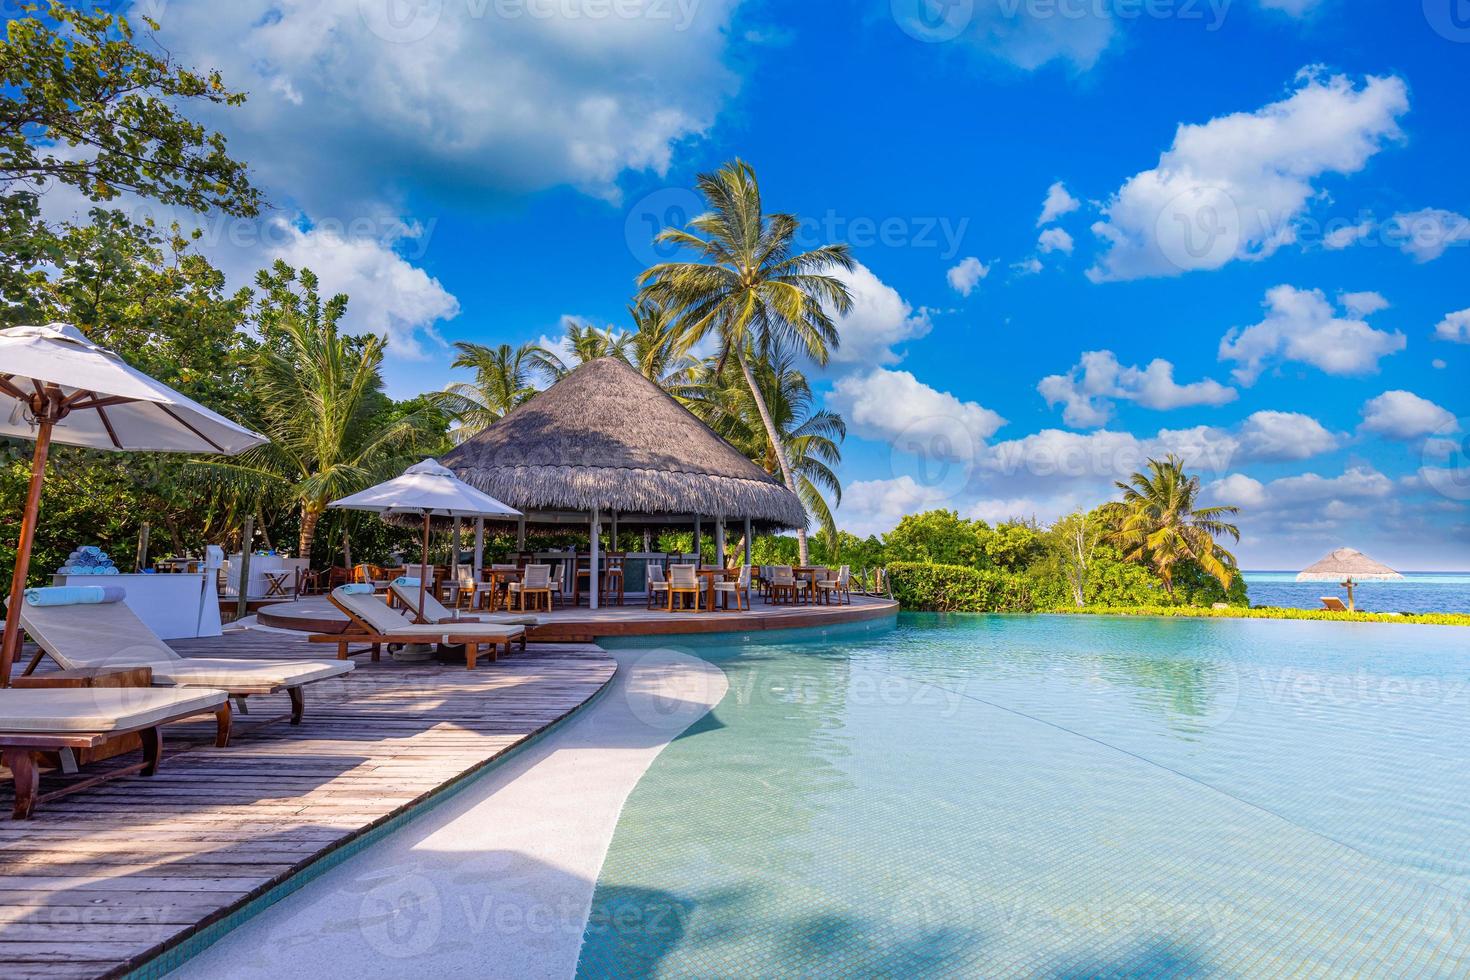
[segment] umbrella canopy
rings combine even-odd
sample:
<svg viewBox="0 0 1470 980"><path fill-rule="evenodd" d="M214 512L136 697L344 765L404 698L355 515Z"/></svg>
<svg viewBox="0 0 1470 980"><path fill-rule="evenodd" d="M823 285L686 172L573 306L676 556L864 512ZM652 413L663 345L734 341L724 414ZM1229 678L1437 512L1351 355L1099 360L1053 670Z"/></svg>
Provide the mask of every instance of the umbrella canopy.
<svg viewBox="0 0 1470 980"><path fill-rule="evenodd" d="M119 356L87 340L74 326L56 323L40 326L21 326L0 330L0 436L33 440L35 444L30 482L22 516L4 634L0 646L0 687L8 686L11 666L19 646L19 613L37 524L47 456L51 442L115 451L209 452L235 454L267 441L265 437L240 426L127 365Z"/></svg>
<svg viewBox="0 0 1470 980"><path fill-rule="evenodd" d="M54 323L43 326L21 326L0 330L0 435L35 440L40 420L50 412L57 414L51 439L59 443L106 450L224 453L233 455L267 441L265 437L236 424L126 364L119 356L89 341L75 326Z"/></svg>
<svg viewBox="0 0 1470 980"><path fill-rule="evenodd" d="M1370 581L1399 581L1405 577L1389 567L1368 557L1360 552L1350 548L1339 548L1299 573L1296 581L1303 582L1319 581L1330 582L1340 582L1351 579L1359 582Z"/></svg>
<svg viewBox="0 0 1470 980"><path fill-rule="evenodd" d="M422 516L423 524L421 567L427 566L431 517L519 517L520 512L458 479L452 472L431 458L410 467L400 476L360 492L330 503L328 507L376 512L384 516L413 514ZM429 586L420 575L418 617L422 618L426 590Z"/></svg>
<svg viewBox="0 0 1470 980"><path fill-rule="evenodd" d="M376 512L382 514L410 514L437 517L519 517L521 512L460 480L448 469L430 458L410 467L400 476L360 492L329 503L328 507Z"/></svg>

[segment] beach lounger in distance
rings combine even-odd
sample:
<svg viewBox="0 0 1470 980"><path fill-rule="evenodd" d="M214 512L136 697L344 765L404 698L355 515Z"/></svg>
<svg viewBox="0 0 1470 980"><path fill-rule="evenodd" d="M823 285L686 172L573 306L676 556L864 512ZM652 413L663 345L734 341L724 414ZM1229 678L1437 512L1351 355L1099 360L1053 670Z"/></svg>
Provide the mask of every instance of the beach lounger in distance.
<svg viewBox="0 0 1470 980"><path fill-rule="evenodd" d="M477 623L418 624L389 606L365 585L344 585L329 593L330 601L350 619L348 629L340 634L320 634L309 637L312 642L338 644L338 659L346 659L351 655L350 644L369 644L374 662L380 658L381 647L386 644L434 643L465 646L466 669L474 669L482 647L488 648L492 661L498 659L498 648L503 645L508 656L512 643L518 639L523 650L526 642L524 626Z"/></svg>

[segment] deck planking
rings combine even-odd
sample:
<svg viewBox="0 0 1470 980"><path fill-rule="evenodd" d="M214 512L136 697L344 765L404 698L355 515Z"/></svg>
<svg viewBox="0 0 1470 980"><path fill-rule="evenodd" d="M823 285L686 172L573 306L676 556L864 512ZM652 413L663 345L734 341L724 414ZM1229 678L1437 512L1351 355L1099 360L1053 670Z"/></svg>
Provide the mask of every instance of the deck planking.
<svg viewBox="0 0 1470 980"><path fill-rule="evenodd" d="M166 728L163 762L155 777L124 776L45 803L31 821L0 821L0 958L7 978L115 976L142 966L351 842L413 809L586 703L611 679L616 666L604 652L588 645L539 645L470 671L451 665L374 664L361 657L353 673L308 687L306 717L299 728L284 723L289 705L284 695L250 699L251 713L237 716L231 748L213 749L210 725L186 724ZM221 657L324 658L336 652L295 635L253 631L171 643L180 653ZM84 768L78 779L133 760L127 756ZM63 785L68 777L48 773L42 790Z"/></svg>

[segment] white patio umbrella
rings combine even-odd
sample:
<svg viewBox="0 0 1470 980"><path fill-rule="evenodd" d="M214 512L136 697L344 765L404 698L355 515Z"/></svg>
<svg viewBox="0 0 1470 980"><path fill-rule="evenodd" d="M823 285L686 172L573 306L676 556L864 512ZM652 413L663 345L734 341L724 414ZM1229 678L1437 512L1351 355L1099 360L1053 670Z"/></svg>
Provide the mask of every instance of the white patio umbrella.
<svg viewBox="0 0 1470 980"><path fill-rule="evenodd" d="M1349 610L1355 611L1354 587L1361 581L1402 581L1404 576L1391 568L1366 556L1357 550L1345 547L1337 549L1298 574L1297 582L1339 582L1347 590Z"/></svg>
<svg viewBox="0 0 1470 980"><path fill-rule="evenodd" d="M385 516L400 515L423 515L421 571L428 563L431 518L520 517L522 513L458 479L452 472L431 458L410 467L400 476L331 503L328 507L375 512ZM428 585L420 574L418 614L422 619L425 591Z"/></svg>
<svg viewBox="0 0 1470 980"><path fill-rule="evenodd" d="M183 452L235 454L269 440L214 412L126 364L119 356L89 341L77 328L59 322L40 326L20 326L0 330L0 436L33 440L35 445L30 482L23 513L0 659L0 687L8 686L11 666L19 645L19 608L29 567L48 452L52 442L104 450Z"/></svg>

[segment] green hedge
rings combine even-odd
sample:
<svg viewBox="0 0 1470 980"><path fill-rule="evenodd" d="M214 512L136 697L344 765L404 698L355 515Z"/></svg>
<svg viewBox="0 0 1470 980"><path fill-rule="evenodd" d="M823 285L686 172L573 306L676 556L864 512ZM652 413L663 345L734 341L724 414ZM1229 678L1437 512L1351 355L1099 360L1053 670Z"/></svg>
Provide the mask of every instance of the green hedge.
<svg viewBox="0 0 1470 980"><path fill-rule="evenodd" d="M894 595L904 609L920 611L953 612L1034 612L1035 606L1029 580L1023 576L962 566L922 563L893 563L888 566L889 581Z"/></svg>
<svg viewBox="0 0 1470 980"><path fill-rule="evenodd" d="M1272 607L1214 609L1209 607L1169 606L1140 606L1113 608L1057 608L1049 612L1082 615L1123 615L1206 618L1227 618L1399 623L1458 626L1470 626L1470 614L1446 613L1414 614L1399 614L1356 612L1340 612Z"/></svg>

